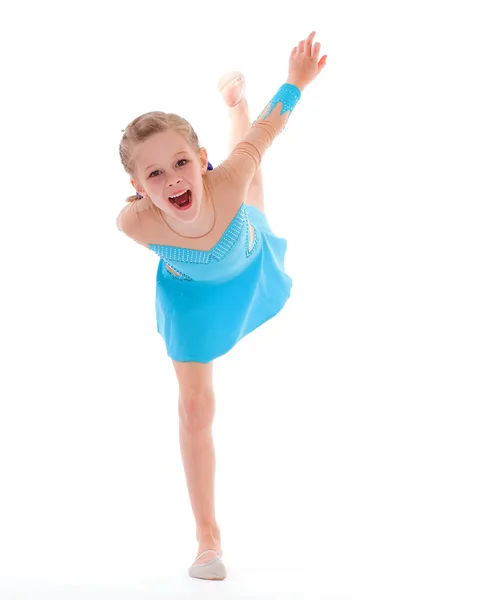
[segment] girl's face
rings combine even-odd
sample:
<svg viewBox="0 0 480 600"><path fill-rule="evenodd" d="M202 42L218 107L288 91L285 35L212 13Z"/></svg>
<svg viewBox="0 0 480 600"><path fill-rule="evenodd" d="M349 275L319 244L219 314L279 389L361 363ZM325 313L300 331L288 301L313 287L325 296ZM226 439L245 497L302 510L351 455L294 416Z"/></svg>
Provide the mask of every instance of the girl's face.
<svg viewBox="0 0 480 600"><path fill-rule="evenodd" d="M202 175L207 171L208 162L206 153L203 147L198 154L178 131L168 130L153 135L147 140L136 147L134 157L138 182L131 180L134 186L142 196L148 196L156 206L169 216L185 223L192 222L199 216L203 195L203 180Z"/></svg>

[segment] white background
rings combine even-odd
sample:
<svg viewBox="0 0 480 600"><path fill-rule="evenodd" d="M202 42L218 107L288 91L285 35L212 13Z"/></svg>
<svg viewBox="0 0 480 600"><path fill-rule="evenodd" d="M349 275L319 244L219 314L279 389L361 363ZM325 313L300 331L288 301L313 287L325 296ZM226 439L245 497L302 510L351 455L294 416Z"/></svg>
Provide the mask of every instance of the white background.
<svg viewBox="0 0 480 600"><path fill-rule="evenodd" d="M471 2L251 2L172 2L23 3L2 8L2 131L0 459L0 598L6 598L276 598L480 598L480 409L479 157L478 28ZM286 127L263 161L267 213L274 232L288 240L287 268L294 281L291 300L279 316L249 336L214 365L217 406L214 429L217 458L217 513L229 577L222 583L188 579L187 569L197 553L195 530L179 452L176 378L155 324L154 299L158 257L116 230L116 217L133 189L117 155L122 130L134 117L151 110L174 111L191 121L215 166L227 155L228 117L215 83L226 70L244 71L253 121L286 79L289 51L314 28L328 58L326 69L305 91Z"/></svg>

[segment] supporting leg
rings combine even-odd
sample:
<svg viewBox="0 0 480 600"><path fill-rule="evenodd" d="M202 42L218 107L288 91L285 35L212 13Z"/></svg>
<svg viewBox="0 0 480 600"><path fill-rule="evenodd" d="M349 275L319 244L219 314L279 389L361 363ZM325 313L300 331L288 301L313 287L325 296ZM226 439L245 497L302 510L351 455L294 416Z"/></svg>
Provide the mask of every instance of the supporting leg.
<svg viewBox="0 0 480 600"><path fill-rule="evenodd" d="M220 530L215 517L214 486L216 464L212 430L215 408L215 398L213 388L213 364L174 362L173 362L179 385L179 429L180 445L189 496L196 524L196 535L199 546L197 556L208 549L214 549L222 556ZM207 553L194 564L200 564L210 561L214 553Z"/></svg>

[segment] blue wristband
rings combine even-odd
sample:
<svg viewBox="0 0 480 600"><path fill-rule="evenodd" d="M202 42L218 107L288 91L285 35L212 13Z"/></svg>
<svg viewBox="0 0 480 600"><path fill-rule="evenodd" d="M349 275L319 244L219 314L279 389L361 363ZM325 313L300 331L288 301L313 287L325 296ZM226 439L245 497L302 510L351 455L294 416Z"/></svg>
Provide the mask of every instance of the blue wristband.
<svg viewBox="0 0 480 600"><path fill-rule="evenodd" d="M266 119L271 113L278 103L282 103L281 115L288 111L291 113L301 97L301 92L299 88L292 84L284 83L279 89L271 101L271 106L267 113L262 119Z"/></svg>

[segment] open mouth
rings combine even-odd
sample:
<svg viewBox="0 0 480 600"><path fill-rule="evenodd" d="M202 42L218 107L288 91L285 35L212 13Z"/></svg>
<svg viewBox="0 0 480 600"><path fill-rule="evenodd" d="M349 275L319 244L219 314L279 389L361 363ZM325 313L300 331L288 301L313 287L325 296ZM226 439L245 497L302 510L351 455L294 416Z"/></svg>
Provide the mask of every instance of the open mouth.
<svg viewBox="0 0 480 600"><path fill-rule="evenodd" d="M185 192L169 197L169 201L179 210L186 210L191 206L192 202L192 194L190 190L186 190Z"/></svg>

